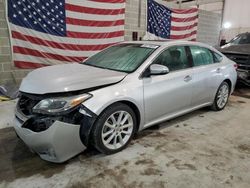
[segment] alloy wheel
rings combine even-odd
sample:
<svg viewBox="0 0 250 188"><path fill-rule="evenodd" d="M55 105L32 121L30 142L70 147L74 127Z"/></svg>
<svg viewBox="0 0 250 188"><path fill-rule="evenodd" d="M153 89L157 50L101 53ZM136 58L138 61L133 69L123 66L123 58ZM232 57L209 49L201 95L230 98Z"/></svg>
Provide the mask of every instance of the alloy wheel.
<svg viewBox="0 0 250 188"><path fill-rule="evenodd" d="M222 85L222 88L221 86L218 92L217 99L216 103L217 101L217 106L220 108L224 108L225 104L226 105L229 95L229 89L227 85Z"/></svg>
<svg viewBox="0 0 250 188"><path fill-rule="evenodd" d="M101 135L104 146L112 150L121 148L123 146L128 142L133 132L133 128L134 128L132 116L127 112L125 111L117 111L109 116L105 122L103 126Z"/></svg>

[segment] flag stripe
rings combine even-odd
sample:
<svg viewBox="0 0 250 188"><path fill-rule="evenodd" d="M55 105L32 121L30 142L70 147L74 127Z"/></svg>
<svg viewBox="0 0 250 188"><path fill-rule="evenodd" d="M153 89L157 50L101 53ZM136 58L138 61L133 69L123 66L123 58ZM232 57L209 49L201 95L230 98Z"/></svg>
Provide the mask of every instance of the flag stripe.
<svg viewBox="0 0 250 188"><path fill-rule="evenodd" d="M197 13L197 8L192 8L190 9L172 9L172 12L176 14L184 14L184 15L192 13Z"/></svg>
<svg viewBox="0 0 250 188"><path fill-rule="evenodd" d="M184 18L172 17L172 21L177 22L187 22L192 21L197 19L197 16L193 16L193 17Z"/></svg>
<svg viewBox="0 0 250 188"><path fill-rule="evenodd" d="M16 39L31 42L29 43L40 45L55 48L65 50L82 51L92 51L93 49L97 50L101 50L111 45L113 45L116 43L111 43L99 45L84 45L70 44L62 43L46 40L40 38L27 35L25 35L19 32L13 31L12 32L12 37Z"/></svg>
<svg viewBox="0 0 250 188"><path fill-rule="evenodd" d="M97 2L110 3L123 3L126 1L124 0L91 0Z"/></svg>
<svg viewBox="0 0 250 188"><path fill-rule="evenodd" d="M13 52L16 53L25 54L27 55L32 54L32 56L41 57L52 59L59 60L59 61L76 62L80 62L87 57L80 57L68 56L64 56L56 54L51 53L47 53L32 49L20 47L18 46L13 46Z"/></svg>
<svg viewBox="0 0 250 188"><path fill-rule="evenodd" d="M56 64L63 64L61 63L68 64L73 62L71 62L58 60L52 59L41 57L29 55L25 54L15 53L13 57L13 60L16 61L22 61L27 62L25 61L39 63L47 65L51 65L51 63Z"/></svg>
<svg viewBox="0 0 250 188"><path fill-rule="evenodd" d="M108 21L97 21L80 19L72 18L67 17L66 19L66 23L68 24L80 26L87 26L102 27L113 26L117 26L124 25L124 20Z"/></svg>
<svg viewBox="0 0 250 188"><path fill-rule="evenodd" d="M197 11L192 13L186 14L184 14L172 13L172 17L177 18L188 18L197 16Z"/></svg>
<svg viewBox="0 0 250 188"><path fill-rule="evenodd" d="M13 41L13 46L17 46L25 48L32 48L30 47L31 45L33 50L34 49L44 53L50 53L57 54L62 56L66 56L70 54L70 56L81 57L86 57L94 55L95 53L99 51L93 48L89 50L68 50L56 48L51 47L42 45L35 44L30 42L17 39ZM101 48L100 50L102 50Z"/></svg>
<svg viewBox="0 0 250 188"><path fill-rule="evenodd" d="M111 44L119 42L124 40L124 36L119 35L119 36L111 38L103 38L99 39L89 38L79 38L61 37L43 33L41 32L34 31L23 27L17 26L13 24L10 24L10 27L12 31L23 33L23 35L28 36L28 35L32 37L38 38L42 40L45 40L45 42L49 41L65 44L80 45L78 44L91 45L99 45Z"/></svg>
<svg viewBox="0 0 250 188"><path fill-rule="evenodd" d="M176 26L172 25L171 28L172 31L178 31L189 30L195 28L198 24L195 22L194 24L186 26Z"/></svg>
<svg viewBox="0 0 250 188"><path fill-rule="evenodd" d="M90 33L101 34L105 32L106 33L108 33L116 31L124 31L124 27L123 25L117 26L100 27L96 27L92 26L93 27L88 26L84 26L74 25L67 24L67 28L69 32L73 32Z"/></svg>
<svg viewBox="0 0 250 188"><path fill-rule="evenodd" d="M125 12L125 8L119 9L105 9L85 7L80 6L76 5L74 5L66 3L65 5L65 9L67 10L83 13L93 14L106 15L113 15L124 14Z"/></svg>
<svg viewBox="0 0 250 188"><path fill-rule="evenodd" d="M32 69L44 67L49 65L42 64L37 62L35 63L36 62L21 61L14 61L15 66L19 68L25 69L29 69L32 68Z"/></svg>
<svg viewBox="0 0 250 188"><path fill-rule="evenodd" d="M103 20L104 21L109 21L124 20L125 18L124 14L112 15L104 15L106 16L95 14L81 13L73 11L71 11L67 10L66 12L66 16L70 18L83 19L97 21Z"/></svg>
<svg viewBox="0 0 250 188"><path fill-rule="evenodd" d="M68 33L67 31L67 35L68 37L77 38L82 38L89 39L87 38L97 39L108 38L112 38L117 37L124 36L124 31L120 31L105 33L87 33L77 32L73 32L69 31Z"/></svg>
<svg viewBox="0 0 250 188"><path fill-rule="evenodd" d="M184 35L172 35L171 34L170 39L185 39L191 37L192 35L196 35L197 33L197 31L193 31L189 33Z"/></svg>
<svg viewBox="0 0 250 188"><path fill-rule="evenodd" d="M90 0L66 0L67 3L70 4L83 7L100 9L106 10L104 9L111 10L123 9L125 8L125 4L124 2L122 3L114 3L104 2L106 3L102 2L98 2Z"/></svg>

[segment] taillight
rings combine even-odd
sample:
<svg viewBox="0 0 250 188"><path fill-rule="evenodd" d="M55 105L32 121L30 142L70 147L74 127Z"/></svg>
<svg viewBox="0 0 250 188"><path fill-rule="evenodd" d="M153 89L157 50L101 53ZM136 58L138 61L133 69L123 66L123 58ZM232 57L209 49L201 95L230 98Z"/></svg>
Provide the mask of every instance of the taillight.
<svg viewBox="0 0 250 188"><path fill-rule="evenodd" d="M238 69L238 64L235 63L234 66L235 69Z"/></svg>

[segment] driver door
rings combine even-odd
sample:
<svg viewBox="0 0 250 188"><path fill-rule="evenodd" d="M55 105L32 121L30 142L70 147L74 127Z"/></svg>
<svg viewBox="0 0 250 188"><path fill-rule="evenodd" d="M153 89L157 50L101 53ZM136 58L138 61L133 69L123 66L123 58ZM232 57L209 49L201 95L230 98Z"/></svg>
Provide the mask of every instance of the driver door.
<svg viewBox="0 0 250 188"><path fill-rule="evenodd" d="M164 75L153 75L143 78L144 95L145 113L145 119L147 125L155 122L153 121L165 120L163 119L167 117L186 110L186 109L190 108L192 96L193 82L193 78L192 63L187 55L187 47L181 46L175 46L167 49L162 52L153 62L153 64L159 64L164 65L168 67L170 72Z"/></svg>

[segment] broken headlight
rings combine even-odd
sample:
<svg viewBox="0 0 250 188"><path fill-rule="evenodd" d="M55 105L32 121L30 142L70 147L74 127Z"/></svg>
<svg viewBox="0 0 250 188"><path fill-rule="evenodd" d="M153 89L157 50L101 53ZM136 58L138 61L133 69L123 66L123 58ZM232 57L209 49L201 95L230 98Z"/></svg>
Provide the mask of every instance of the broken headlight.
<svg viewBox="0 0 250 188"><path fill-rule="evenodd" d="M45 99L41 101L36 105L33 108L33 112L37 113L46 114L52 114L64 112L68 110L77 106L88 99L92 97L92 95L88 94L85 94L81 95L73 96L69 97L65 97L51 98Z"/></svg>

